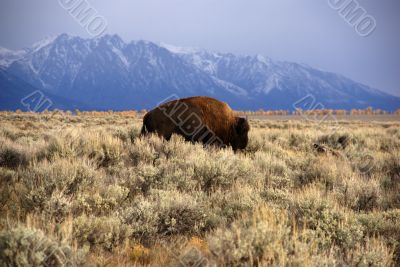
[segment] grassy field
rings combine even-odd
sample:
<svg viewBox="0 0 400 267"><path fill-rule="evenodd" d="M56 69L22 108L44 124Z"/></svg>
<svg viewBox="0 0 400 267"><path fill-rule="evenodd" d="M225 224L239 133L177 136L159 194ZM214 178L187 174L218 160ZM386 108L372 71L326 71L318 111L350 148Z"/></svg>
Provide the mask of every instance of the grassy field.
<svg viewBox="0 0 400 267"><path fill-rule="evenodd" d="M0 118L0 266L74 265L97 266L300 266L400 266L400 125L398 121L390 122L324 121L319 123L295 120L251 120L250 145L244 152L235 154L228 149L205 148L201 145L188 143L176 136L168 143L156 137L139 138L141 118L112 114L100 116L61 114L31 114L1 113Z"/></svg>

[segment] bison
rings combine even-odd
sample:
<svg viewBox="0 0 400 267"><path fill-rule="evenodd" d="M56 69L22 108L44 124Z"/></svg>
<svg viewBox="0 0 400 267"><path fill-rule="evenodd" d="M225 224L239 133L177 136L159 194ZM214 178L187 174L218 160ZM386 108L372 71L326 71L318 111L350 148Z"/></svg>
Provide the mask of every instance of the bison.
<svg viewBox="0 0 400 267"><path fill-rule="evenodd" d="M155 133L169 141L172 134L177 134L182 136L188 141L197 142L201 142L206 145L215 145L220 147L231 146L234 151L246 148L248 141L248 132L250 128L247 120L236 116L230 107L225 103L210 97L199 96L173 100L160 105L154 109L145 114L143 121L143 126L141 132L141 136L151 133Z"/></svg>

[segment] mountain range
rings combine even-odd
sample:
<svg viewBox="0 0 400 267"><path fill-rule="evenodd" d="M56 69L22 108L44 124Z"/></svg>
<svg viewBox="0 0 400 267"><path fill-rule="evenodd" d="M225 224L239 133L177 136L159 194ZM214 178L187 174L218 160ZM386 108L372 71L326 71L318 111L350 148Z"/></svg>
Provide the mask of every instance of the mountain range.
<svg viewBox="0 0 400 267"><path fill-rule="evenodd" d="M134 109L148 109L172 95L180 97L199 95L205 95L217 98L227 102L235 109L243 110L272 109L280 109L293 110L304 97L311 96L319 108L327 108L344 109L373 107L391 111L400 108L400 98L356 82L341 75L323 71L301 64L277 61L260 55L238 55L208 51L203 49L183 48L165 44L146 41L134 41L126 43L117 35L107 35L94 39L86 39L79 37L62 34L55 37L45 39L27 48L16 51L0 48L0 110L24 109L20 101L29 93L39 89L55 104L50 108L69 109L123 110Z"/></svg>

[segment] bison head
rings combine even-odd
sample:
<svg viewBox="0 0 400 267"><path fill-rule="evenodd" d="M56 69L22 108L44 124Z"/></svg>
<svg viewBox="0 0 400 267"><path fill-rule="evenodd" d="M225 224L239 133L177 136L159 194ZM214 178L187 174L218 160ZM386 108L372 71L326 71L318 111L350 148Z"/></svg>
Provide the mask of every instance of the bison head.
<svg viewBox="0 0 400 267"><path fill-rule="evenodd" d="M248 132L250 128L248 121L244 118L236 117L234 128L234 130L231 143L233 150L235 151L239 149L245 149L248 143Z"/></svg>

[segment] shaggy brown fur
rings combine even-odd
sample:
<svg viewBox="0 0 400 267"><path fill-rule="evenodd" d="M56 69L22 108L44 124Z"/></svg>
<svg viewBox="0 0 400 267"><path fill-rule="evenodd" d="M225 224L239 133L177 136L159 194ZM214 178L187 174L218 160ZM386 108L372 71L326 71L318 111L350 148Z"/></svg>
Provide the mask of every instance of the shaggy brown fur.
<svg viewBox="0 0 400 267"><path fill-rule="evenodd" d="M247 120L235 116L231 108L225 103L212 98L199 96L175 100L165 103L150 111L145 115L143 120L142 135L149 133L156 133L168 141L173 133L184 136L186 140L196 142L202 142L205 144L212 144L220 146L232 146L233 150L243 149L247 146L249 126Z"/></svg>

